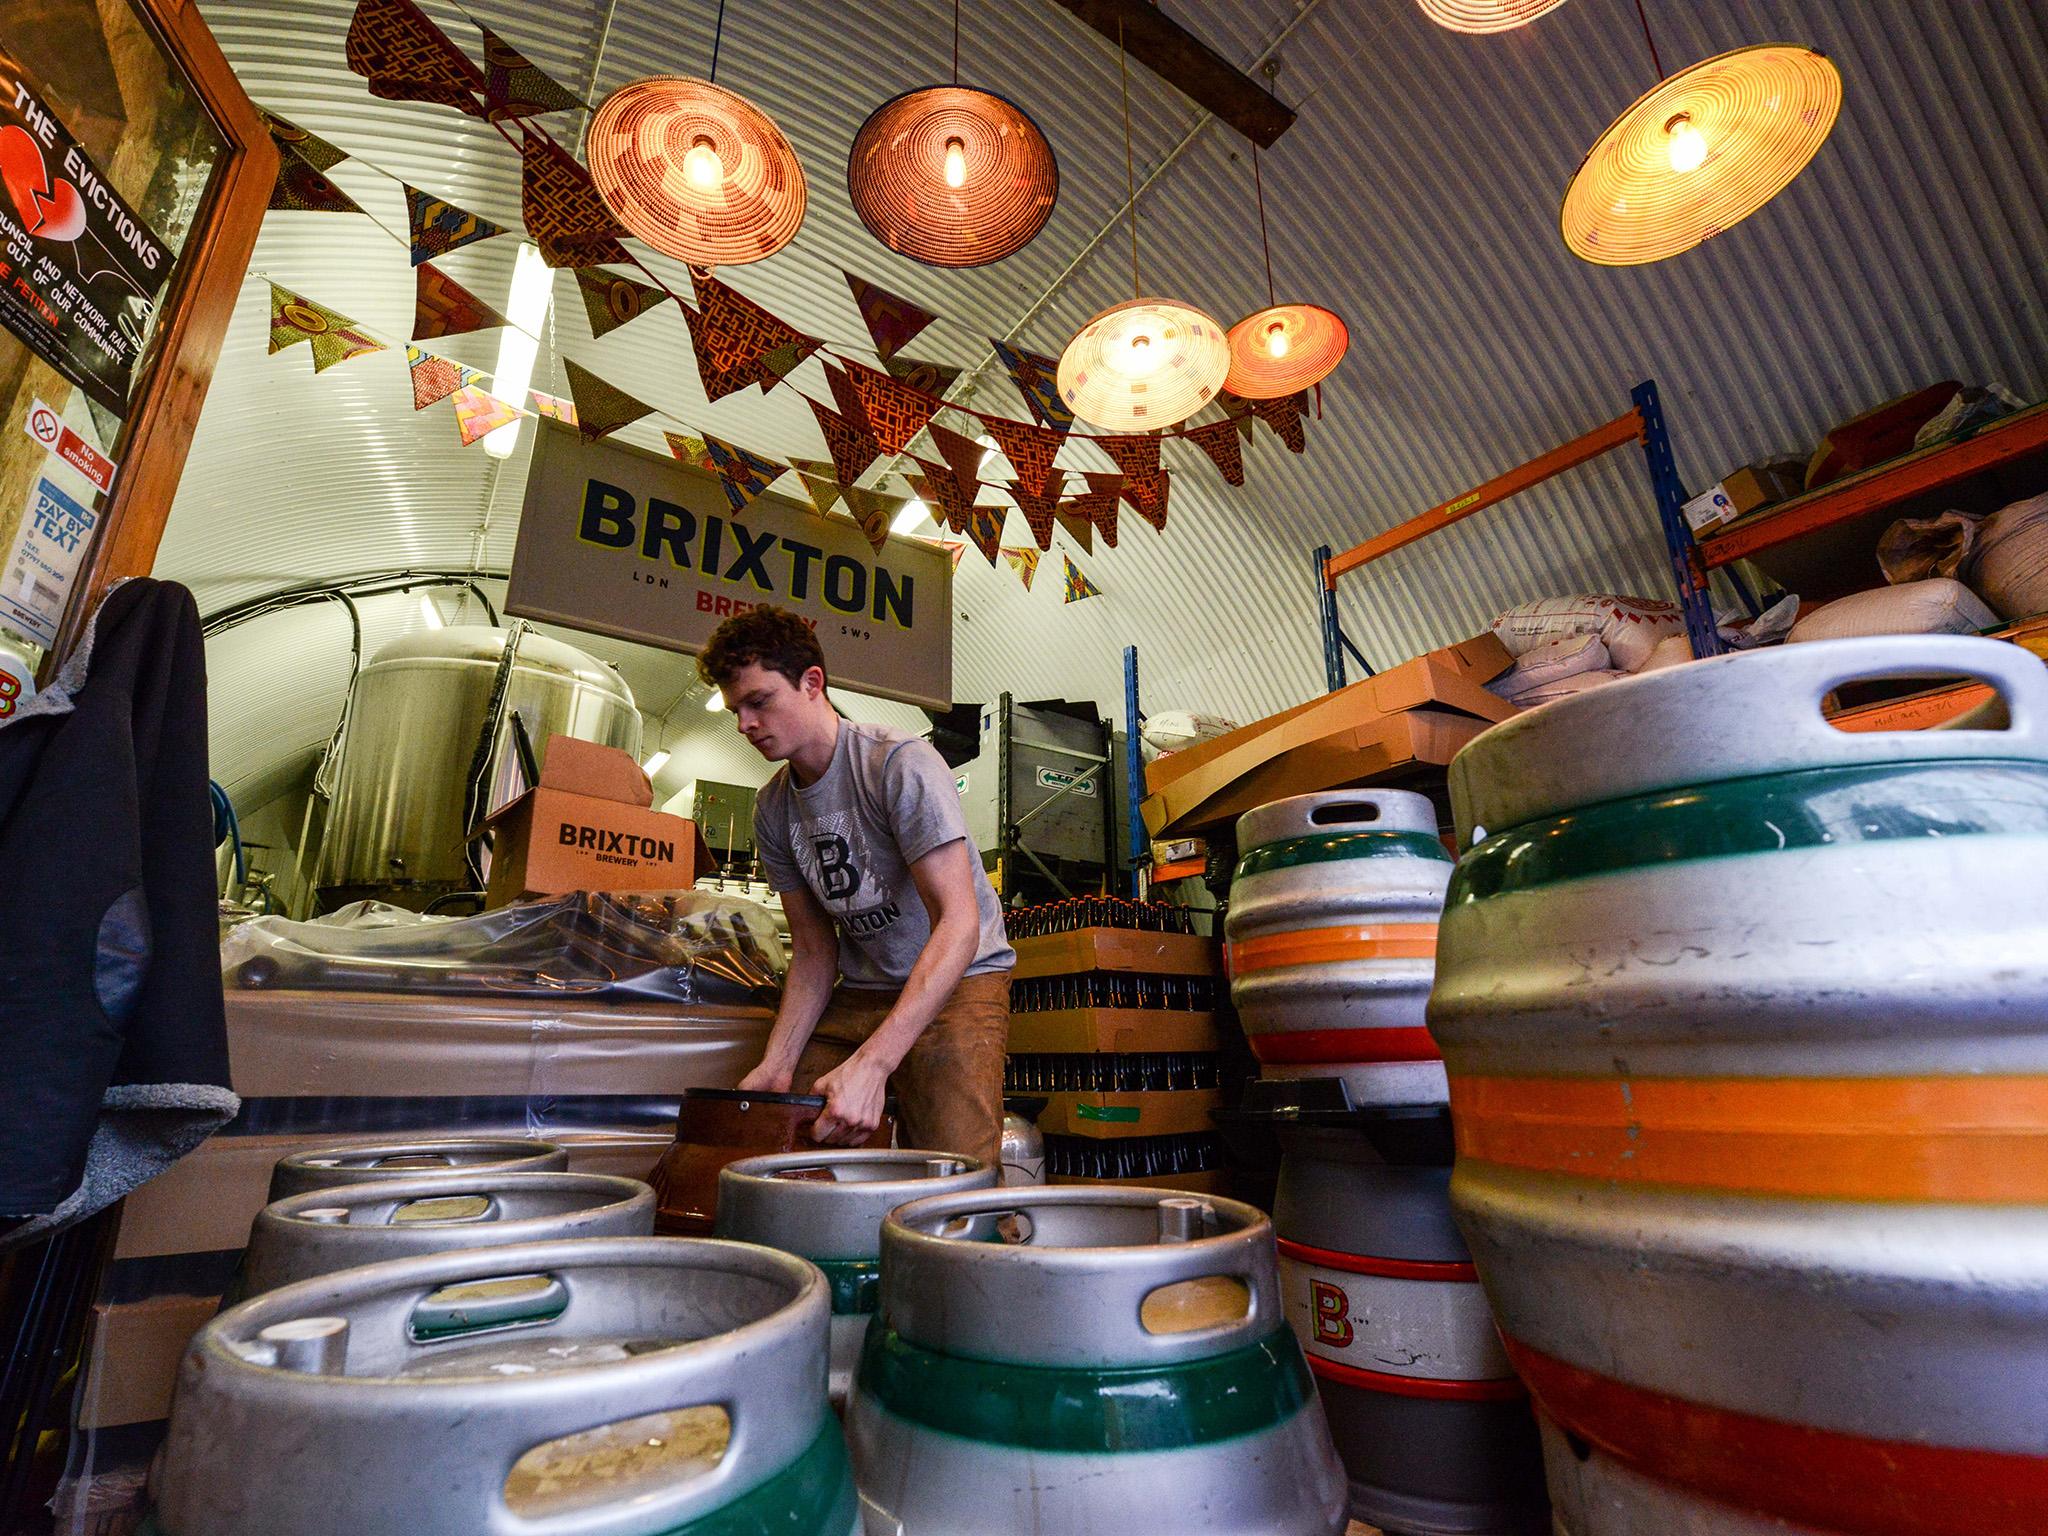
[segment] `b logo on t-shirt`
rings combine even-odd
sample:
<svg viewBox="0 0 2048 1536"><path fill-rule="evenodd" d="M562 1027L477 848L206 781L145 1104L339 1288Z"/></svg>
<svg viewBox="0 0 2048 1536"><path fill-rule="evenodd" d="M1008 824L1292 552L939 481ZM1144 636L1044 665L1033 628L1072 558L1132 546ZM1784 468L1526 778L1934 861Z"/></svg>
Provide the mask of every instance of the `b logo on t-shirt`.
<svg viewBox="0 0 2048 1536"><path fill-rule="evenodd" d="M814 835L812 840L824 889L823 894L826 900L846 900L858 890L861 880L861 872L851 859L851 850L846 839L837 835Z"/></svg>

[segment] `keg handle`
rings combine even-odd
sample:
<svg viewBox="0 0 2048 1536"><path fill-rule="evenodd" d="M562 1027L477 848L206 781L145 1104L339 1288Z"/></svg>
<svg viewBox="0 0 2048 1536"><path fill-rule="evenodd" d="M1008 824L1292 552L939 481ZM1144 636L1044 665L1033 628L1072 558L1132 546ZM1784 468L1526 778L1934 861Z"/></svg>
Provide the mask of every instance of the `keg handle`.
<svg viewBox="0 0 2048 1536"><path fill-rule="evenodd" d="M1375 824L1382 820L1384 809L1382 801L1370 791L1360 791L1340 801L1330 801L1316 805L1306 818L1311 825L1319 828Z"/></svg>
<svg viewBox="0 0 2048 1536"><path fill-rule="evenodd" d="M570 1303L569 1287L556 1275L528 1274L458 1280L436 1288L416 1302L407 1320L406 1336L418 1346L490 1331L545 1326L561 1318Z"/></svg>
<svg viewBox="0 0 2048 1536"><path fill-rule="evenodd" d="M1864 681L1970 679L1992 687L2006 705L2010 724L2002 730L1975 728L1940 731L1943 755L1967 755L1961 740L1984 739L2008 748L2041 744L2048 715L2048 671L2037 656L2017 645L1959 636L1889 636L1838 642L1854 654L1842 656L1833 644L1822 642L1788 646L1778 652L1778 667L1793 674L1781 698L1785 707L1775 711L1767 699L1749 723L1751 732L1762 735L1779 724L1837 748L1858 735L1928 737L1926 731L1845 732L1828 723L1821 710L1825 696L1845 684Z"/></svg>

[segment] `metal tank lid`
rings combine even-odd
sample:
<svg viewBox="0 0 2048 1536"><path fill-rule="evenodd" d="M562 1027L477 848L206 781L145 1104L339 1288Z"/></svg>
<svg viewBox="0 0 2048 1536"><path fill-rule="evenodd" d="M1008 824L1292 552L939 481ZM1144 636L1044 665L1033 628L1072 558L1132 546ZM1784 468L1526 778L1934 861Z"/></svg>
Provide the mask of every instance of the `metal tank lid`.
<svg viewBox="0 0 2048 1536"><path fill-rule="evenodd" d="M879 1254L881 1222L892 1209L921 1198L998 1187L999 1170L967 1155L894 1148L821 1149L746 1158L727 1165L720 1173L715 1235L766 1245L818 1260L869 1259Z"/></svg>
<svg viewBox="0 0 2048 1536"><path fill-rule="evenodd" d="M369 666L408 661L481 662L495 664L501 657L508 631L484 625L461 625L417 630L392 641L376 653ZM614 669L572 645L530 631L519 641L519 666L568 674L587 684L620 694L630 700L630 691Z"/></svg>
<svg viewBox="0 0 2048 1536"><path fill-rule="evenodd" d="M1972 637L1922 635L1815 641L1705 659L1616 682L1541 707L1490 728L1467 745L1450 764L1449 783L1461 850L1515 826L1597 803L1730 779L1830 767L1962 760L2048 761L2048 675L2037 656L2009 642ZM2003 696L2012 722L2007 730L1846 732L1829 725L1821 712L1824 696L1851 681L1937 679L1961 676L1990 684Z"/></svg>

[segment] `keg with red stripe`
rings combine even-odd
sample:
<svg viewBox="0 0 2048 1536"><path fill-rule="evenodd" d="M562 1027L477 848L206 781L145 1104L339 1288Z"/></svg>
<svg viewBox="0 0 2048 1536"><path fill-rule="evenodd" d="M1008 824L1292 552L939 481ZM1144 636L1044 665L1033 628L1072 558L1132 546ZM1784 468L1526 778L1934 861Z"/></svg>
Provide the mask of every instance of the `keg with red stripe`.
<svg viewBox="0 0 2048 1536"><path fill-rule="evenodd" d="M1283 1304L1306 1355L1349 1477L1351 1516L1399 1536L1535 1536L1550 1529L1540 1452L1526 1393L1512 1371L1448 1202L1451 1141L1445 1110L1435 1107L1337 1116L1303 1115L1281 1133L1284 1155L1274 1209Z"/></svg>
<svg viewBox="0 0 2048 1536"><path fill-rule="evenodd" d="M1437 837L1435 809L1424 795L1394 790L1346 790L1292 797L1248 812L1237 824L1240 859L1232 881L1226 927L1226 960L1233 1002L1265 1077L1342 1077L1357 1104L1443 1102L1446 1093L1443 1065L1424 1022L1437 942L1437 923L1453 862Z"/></svg>
<svg viewBox="0 0 2048 1536"><path fill-rule="evenodd" d="M1513 1361L1539 1407L1559 1528L1567 1536L1748 1536L1788 1530L1837 1536L2039 1536L2048 1523L2048 672L2018 646L1973 638L1916 636L1813 643L1712 659L1619 682L1494 727L1459 754L1450 778L1463 855L1450 890L1430 1020L1448 1064L1458 1154L1452 1201ZM2003 697L2007 728L1848 734L1826 723L1822 698L1850 682L1959 676L1987 683Z"/></svg>

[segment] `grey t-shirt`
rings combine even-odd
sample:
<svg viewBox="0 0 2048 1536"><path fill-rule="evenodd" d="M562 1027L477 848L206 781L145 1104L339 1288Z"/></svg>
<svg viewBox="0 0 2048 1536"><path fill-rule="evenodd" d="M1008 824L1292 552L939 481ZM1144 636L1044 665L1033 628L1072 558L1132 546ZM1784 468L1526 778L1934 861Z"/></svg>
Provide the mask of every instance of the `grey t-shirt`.
<svg viewBox="0 0 2048 1536"><path fill-rule="evenodd" d="M780 893L806 886L826 908L839 932L839 971L846 986L895 989L905 982L931 934L929 917L908 866L936 848L968 836L953 775L932 745L899 729L842 720L833 757L825 773L809 788L797 786L786 763L757 794L754 825L756 847L772 887ZM980 923L979 946L966 976L1006 971L1014 966L998 900L976 855L972 868Z"/></svg>

